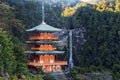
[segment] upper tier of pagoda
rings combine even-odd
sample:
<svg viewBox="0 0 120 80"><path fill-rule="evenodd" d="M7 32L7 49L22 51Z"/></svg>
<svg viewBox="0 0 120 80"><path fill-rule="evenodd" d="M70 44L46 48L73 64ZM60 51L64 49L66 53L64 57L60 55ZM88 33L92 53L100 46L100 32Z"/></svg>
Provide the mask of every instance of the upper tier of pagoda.
<svg viewBox="0 0 120 80"><path fill-rule="evenodd" d="M43 32L60 32L62 30L58 28L56 28L54 27L49 25L44 22L41 23L41 24L37 26L27 30L26 31L30 32L35 31L37 31L40 32L38 31Z"/></svg>

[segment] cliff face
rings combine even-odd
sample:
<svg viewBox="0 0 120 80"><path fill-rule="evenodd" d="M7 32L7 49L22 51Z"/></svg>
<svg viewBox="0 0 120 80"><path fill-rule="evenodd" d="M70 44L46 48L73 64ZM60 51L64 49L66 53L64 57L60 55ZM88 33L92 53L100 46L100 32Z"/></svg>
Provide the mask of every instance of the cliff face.
<svg viewBox="0 0 120 80"><path fill-rule="evenodd" d="M84 80L113 80L113 77L112 76L108 74L101 73L97 72L99 73L89 73L91 74L80 75L81 79Z"/></svg>

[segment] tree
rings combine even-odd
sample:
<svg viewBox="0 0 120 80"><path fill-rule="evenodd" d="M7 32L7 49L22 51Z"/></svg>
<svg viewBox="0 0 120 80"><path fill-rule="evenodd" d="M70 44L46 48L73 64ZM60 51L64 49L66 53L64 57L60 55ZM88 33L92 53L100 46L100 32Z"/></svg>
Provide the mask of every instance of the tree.
<svg viewBox="0 0 120 80"><path fill-rule="evenodd" d="M116 0L116 4L115 9L117 12L120 11L120 0Z"/></svg>
<svg viewBox="0 0 120 80"><path fill-rule="evenodd" d="M16 65L15 63L16 67L15 65L16 68L14 72L14 74L17 74L15 75L20 76L24 74L25 75L29 74L27 68L27 58L26 58L22 44L18 39L14 38L12 38L12 40L14 43L13 48L14 54L16 57Z"/></svg>
<svg viewBox="0 0 120 80"><path fill-rule="evenodd" d="M97 8L96 9L100 11L103 11L107 9L107 0L101 0L97 6Z"/></svg>
<svg viewBox="0 0 120 80"><path fill-rule="evenodd" d="M85 42L83 46L81 46L83 49L80 50L80 46L80 45L75 44L75 49L74 53L77 55L73 57L75 58L74 61L75 62L74 64L78 66L78 65L82 66L86 66L87 67L91 65L104 67L107 68L112 68L112 65L117 64L119 64L120 58L120 52L119 48L120 40L120 27L119 29L120 21L120 13L113 12L105 10L103 12L90 8L85 7L87 8L86 10L84 9L82 8L78 9L78 10L75 16L74 21L77 24L81 23L82 21L85 22L84 25L86 32L84 34L86 42ZM83 15L82 16L83 9L85 14L84 15L84 19L81 18ZM78 58L76 58L76 56L81 56ZM76 37L75 34L74 37ZM81 62L78 62L79 61Z"/></svg>
<svg viewBox="0 0 120 80"><path fill-rule="evenodd" d="M112 68L112 71L114 79L116 80L120 79L120 64L114 64Z"/></svg>
<svg viewBox="0 0 120 80"><path fill-rule="evenodd" d="M6 34L11 35L12 35L19 38L20 40L21 38L21 42L24 38L22 37L25 37L24 33L25 33L24 29L25 25L23 24L21 20L17 19L16 16L15 8L14 8L9 5L4 3L0 3L0 27L4 29L3 30L7 31L6 32Z"/></svg>
<svg viewBox="0 0 120 80"><path fill-rule="evenodd" d="M15 68L14 65L15 67L15 57L13 53L13 42L12 44L11 37L10 39L0 27L0 56L1 54L0 59L0 75L5 76L6 76L6 73L11 74L12 74Z"/></svg>

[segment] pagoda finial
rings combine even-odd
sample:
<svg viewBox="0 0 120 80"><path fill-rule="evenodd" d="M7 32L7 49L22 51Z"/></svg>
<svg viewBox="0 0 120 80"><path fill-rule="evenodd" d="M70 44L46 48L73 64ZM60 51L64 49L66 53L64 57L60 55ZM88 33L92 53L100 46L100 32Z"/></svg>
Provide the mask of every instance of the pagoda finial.
<svg viewBox="0 0 120 80"><path fill-rule="evenodd" d="M42 23L40 24L45 24L45 17L44 6L44 0L42 0Z"/></svg>

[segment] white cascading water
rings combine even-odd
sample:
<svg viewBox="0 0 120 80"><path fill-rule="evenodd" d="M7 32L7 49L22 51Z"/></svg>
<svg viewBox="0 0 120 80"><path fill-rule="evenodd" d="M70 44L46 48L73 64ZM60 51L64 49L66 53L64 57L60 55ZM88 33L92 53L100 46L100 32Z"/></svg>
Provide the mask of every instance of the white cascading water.
<svg viewBox="0 0 120 80"><path fill-rule="evenodd" d="M69 46L70 44L70 50L69 61L69 65L68 66L70 70L73 66L73 59L72 55L73 57L72 45L72 30L69 30L70 43Z"/></svg>
<svg viewBox="0 0 120 80"><path fill-rule="evenodd" d="M85 32L87 31L83 28L78 28L76 29L69 30L67 29L63 29L63 31L59 33L59 37L62 42L63 40L63 43L62 44L58 44L62 47L61 49L63 49L65 47L67 47L68 49L68 45L69 46L70 50L69 48L69 52L68 67L68 70L72 70L70 69L73 68L74 64L73 55L73 49L78 49L77 45L81 46L78 48L80 49L86 40L84 38L84 32ZM74 43L76 45L73 45L73 41ZM69 41L69 45L68 44L68 40ZM69 37L69 40L68 39Z"/></svg>

